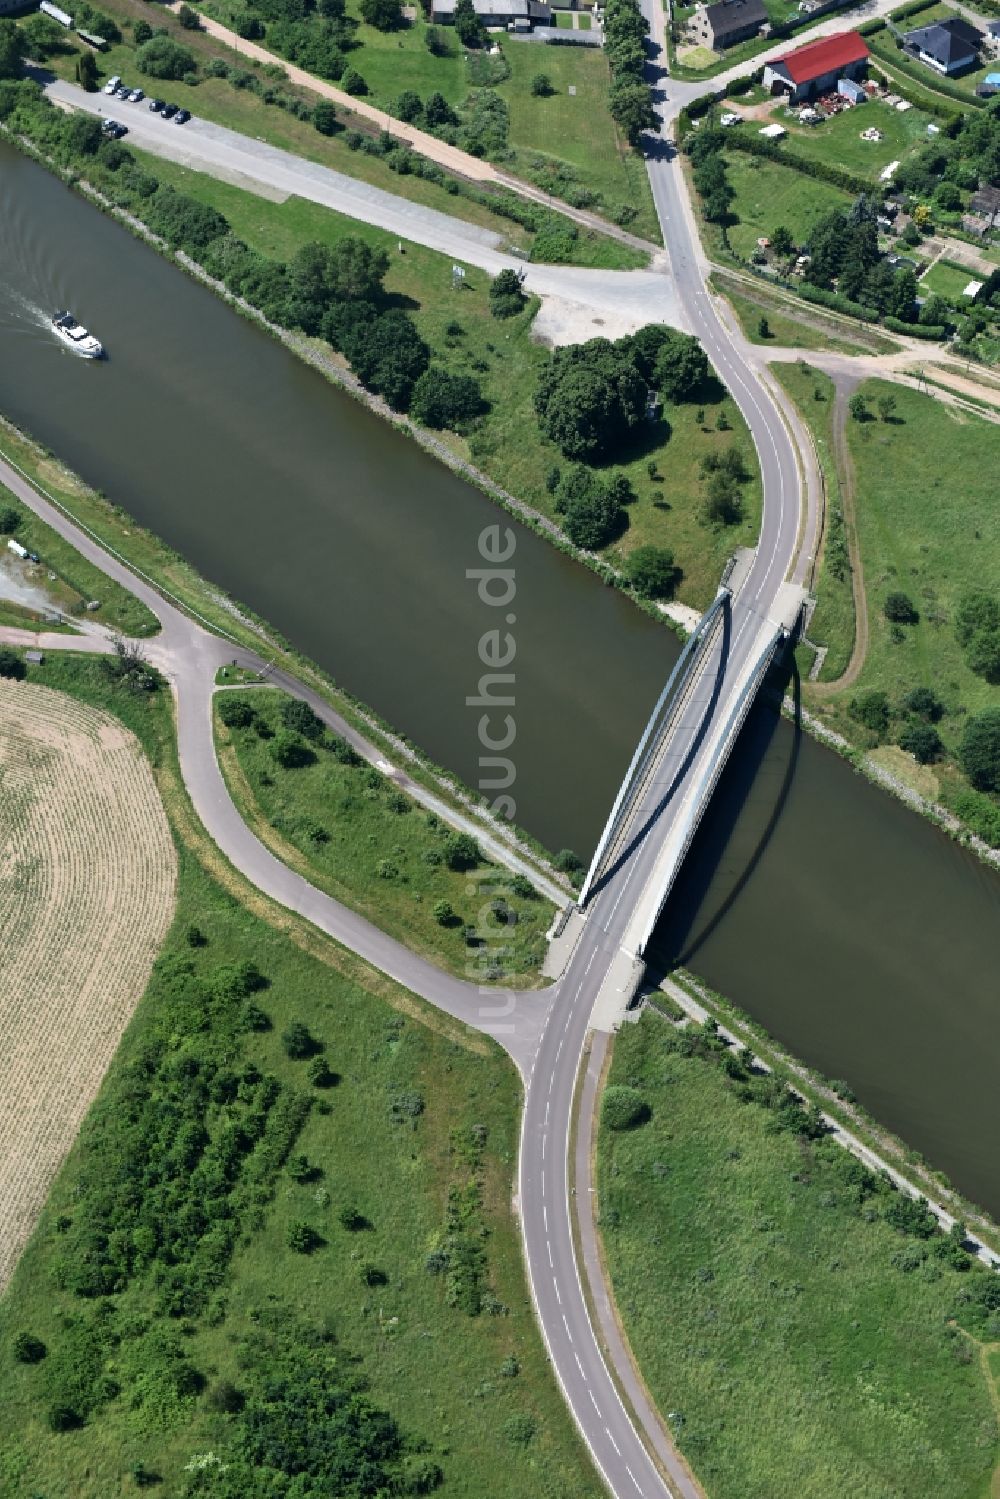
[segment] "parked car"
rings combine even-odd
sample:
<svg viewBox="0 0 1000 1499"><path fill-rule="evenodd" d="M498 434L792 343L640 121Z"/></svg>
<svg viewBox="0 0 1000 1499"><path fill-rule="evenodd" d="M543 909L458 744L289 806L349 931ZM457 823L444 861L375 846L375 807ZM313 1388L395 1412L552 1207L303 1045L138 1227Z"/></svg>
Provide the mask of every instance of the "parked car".
<svg viewBox="0 0 1000 1499"><path fill-rule="evenodd" d="M148 106L150 111L155 112L161 112L165 106L163 100L155 98L149 100Z"/></svg>
<svg viewBox="0 0 1000 1499"><path fill-rule="evenodd" d="M191 116L190 112L187 109L180 108L174 117L174 124L184 124L190 120Z"/></svg>
<svg viewBox="0 0 1000 1499"><path fill-rule="evenodd" d="M178 113L178 105L169 102L163 105L162 113L163 117L169 119Z"/></svg>
<svg viewBox="0 0 1000 1499"><path fill-rule="evenodd" d="M107 118L102 121L102 132L108 136L113 138L117 138L126 133L125 127L119 122L111 118Z"/></svg>
<svg viewBox="0 0 1000 1499"><path fill-rule="evenodd" d="M136 103L141 102L145 97L143 89L137 87L132 90L128 96L129 102Z"/></svg>
<svg viewBox="0 0 1000 1499"><path fill-rule="evenodd" d="M104 84L103 92L107 95L114 95L121 82L120 75L114 75Z"/></svg>

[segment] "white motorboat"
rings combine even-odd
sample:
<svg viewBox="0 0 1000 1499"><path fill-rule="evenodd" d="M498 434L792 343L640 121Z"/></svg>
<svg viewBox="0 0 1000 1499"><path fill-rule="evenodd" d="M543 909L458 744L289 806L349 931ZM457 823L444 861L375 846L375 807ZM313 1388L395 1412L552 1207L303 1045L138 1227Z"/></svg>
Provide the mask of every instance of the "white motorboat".
<svg viewBox="0 0 1000 1499"><path fill-rule="evenodd" d="M85 358L95 359L103 357L104 349L99 340L82 327L68 310L54 314L51 321L54 332L73 351Z"/></svg>

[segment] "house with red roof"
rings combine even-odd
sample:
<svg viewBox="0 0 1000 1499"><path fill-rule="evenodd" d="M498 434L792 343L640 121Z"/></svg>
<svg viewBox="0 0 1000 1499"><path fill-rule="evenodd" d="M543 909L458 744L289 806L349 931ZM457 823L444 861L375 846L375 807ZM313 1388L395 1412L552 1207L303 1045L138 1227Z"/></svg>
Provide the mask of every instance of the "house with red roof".
<svg viewBox="0 0 1000 1499"><path fill-rule="evenodd" d="M870 53L859 32L852 30L815 41L771 60L764 69L763 84L774 95L787 95L790 102L800 102L824 93L835 91L838 81L845 78L856 81L865 75Z"/></svg>

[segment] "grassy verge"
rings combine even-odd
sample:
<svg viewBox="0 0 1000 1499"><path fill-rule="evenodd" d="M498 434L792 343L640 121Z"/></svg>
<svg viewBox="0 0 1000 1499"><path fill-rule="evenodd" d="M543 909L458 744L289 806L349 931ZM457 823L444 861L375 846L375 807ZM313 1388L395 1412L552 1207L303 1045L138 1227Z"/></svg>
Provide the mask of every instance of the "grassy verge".
<svg viewBox="0 0 1000 1499"><path fill-rule="evenodd" d="M795 403L812 434L823 473L827 507L826 525L820 571L815 588L817 606L809 626L809 639L828 649L819 677L823 681L834 681L842 675L852 655L855 635L855 613L842 498L834 445L833 427L834 385L828 376L801 362L795 365L774 366L773 372Z"/></svg>
<svg viewBox="0 0 1000 1499"><path fill-rule="evenodd" d="M719 1044L650 1015L617 1037L609 1086L635 1088L650 1117L636 1130L615 1132L602 1123L599 1154L602 1228L619 1307L647 1383L699 1477L717 1499L764 1492L772 1499L824 1499L836 1491L886 1497L931 1486L935 1494L977 1499L987 1494L998 1457L995 1374L981 1361L1000 1337L1000 1319L986 1305L996 1281L941 1235L925 1239L898 1226L900 1197L833 1143L809 1136L809 1114L793 1107L763 1077L747 1076Z"/></svg>
<svg viewBox="0 0 1000 1499"><path fill-rule="evenodd" d="M155 617L140 601L90 563L55 531L17 501L16 497L0 483L0 508L13 507L20 517L14 536L28 551L37 555L45 570L44 587L51 594L54 605L68 613L81 613L87 601L99 601L100 608L91 612L91 617L123 634L145 636L155 633L159 627ZM64 478L56 463L39 457L35 471L50 481ZM21 458L13 452L4 432L0 430L0 448L21 464ZM6 546L6 539L0 536L0 546Z"/></svg>
<svg viewBox="0 0 1000 1499"><path fill-rule="evenodd" d="M388 1412L402 1432L402 1471L442 1476L443 1495L487 1493L502 1469L505 1496L568 1493L597 1497L598 1488L551 1376L529 1304L509 1195L517 1144L518 1088L514 1071L493 1045L465 1033L241 882L196 824L179 781L167 693L137 699L113 693L98 663L50 656L38 679L121 714L150 753L179 846L178 916L123 1044L0 1309L0 1487L10 1494L73 1494L88 1499L136 1492L135 1469L160 1476L164 1494L205 1493L193 1456L214 1451L231 1469L221 1492L243 1495L263 1480L261 1453L247 1466L248 1429L277 1429L314 1464L328 1449L297 1371ZM293 1021L306 1024L339 1082L317 1087L279 1039ZM43 1342L48 1355L34 1365L14 1360L11 1341L24 1330ZM74 1290L110 1266L117 1288L96 1297ZM319 1240L308 1253L289 1247L292 1225L304 1225ZM262 1387L280 1369L302 1404ZM57 1405L83 1419L55 1432L49 1415ZM328 1493L306 1467L295 1493ZM267 1014L270 1030L245 1029L254 1009ZM119 1190L127 1179L143 1183L137 1196Z"/></svg>
<svg viewBox="0 0 1000 1499"><path fill-rule="evenodd" d="M748 260L756 248L758 237L770 237L779 225L788 228L796 243L807 243L811 229L818 219L834 210L847 208L852 200L849 194L827 183L811 178L771 160L735 151L725 153L728 177L735 195L731 210L740 221L729 228L728 237L733 250L741 259Z"/></svg>
<svg viewBox="0 0 1000 1499"><path fill-rule="evenodd" d="M476 376L491 407L468 437L444 431L437 440L460 460L470 462L510 493L558 523L546 480L553 467L564 462L557 447L540 434L532 401L539 371L549 356L531 337L534 303L519 316L499 322L489 311L488 274L470 265L460 291L452 285L451 258L412 244L399 256L396 237L298 198L276 205L211 177L136 153L161 180L223 212L236 234L252 247L277 258L287 258L312 239L330 243L349 235L386 248L393 259L384 284L412 313L421 334L449 368ZM666 419L646 426L612 467L629 479L639 498L629 509L629 530L610 556L615 561L643 543L672 548L684 575L679 591L680 600L702 608L714 594L721 568L735 545L752 544L758 532L760 505L755 456L742 417L724 392L701 407L684 404L667 408ZM740 524L715 530L703 521L704 487L700 479L701 460L735 442L739 443L755 476L744 491L745 515Z"/></svg>
<svg viewBox="0 0 1000 1499"><path fill-rule="evenodd" d="M711 278L712 285L724 295L733 308L745 335L755 344L818 350L834 349L839 352L857 355L873 351L871 347L839 337L830 330L833 325L803 303L800 308L795 303L778 297L764 284L759 292L754 288L746 287L739 291L734 288L739 284L715 272ZM760 334L761 317L765 317L770 331L765 337Z"/></svg>
<svg viewBox="0 0 1000 1499"><path fill-rule="evenodd" d="M534 982L546 951L545 935L554 913L550 903L536 896L525 882L480 858L466 870L448 864L454 838L433 814L424 814L380 773L344 753L345 745L326 734L306 746L309 761L292 769L281 766L273 751L282 739L285 708L293 700L266 688L239 693L239 701L252 710L252 718L242 726L226 727L219 715L233 704L230 693L216 698L216 736L222 767L232 798L248 823L281 858L311 881L442 967L475 980L502 978L509 984Z"/></svg>

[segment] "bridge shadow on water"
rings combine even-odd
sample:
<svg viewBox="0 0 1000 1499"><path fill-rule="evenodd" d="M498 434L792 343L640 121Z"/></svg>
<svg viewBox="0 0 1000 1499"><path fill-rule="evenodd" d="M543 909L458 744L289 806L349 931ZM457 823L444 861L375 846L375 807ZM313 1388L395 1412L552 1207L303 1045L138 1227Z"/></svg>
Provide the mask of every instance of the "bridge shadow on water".
<svg viewBox="0 0 1000 1499"><path fill-rule="evenodd" d="M712 717L719 700L729 659L732 633L732 610L728 600L722 608L723 634L719 659L713 683L710 700L698 730L664 794L638 827L618 856L595 883L593 889L595 894L607 884L627 861L645 837L649 830L678 791L708 732Z"/></svg>
<svg viewBox="0 0 1000 1499"><path fill-rule="evenodd" d="M695 966L698 953L722 924L759 867L783 813L793 783L801 746L801 685L793 650L788 648L770 673L742 730L701 823L647 951L648 979L651 987L676 967ZM794 704L794 723L783 721L779 713L782 696L790 696Z"/></svg>

